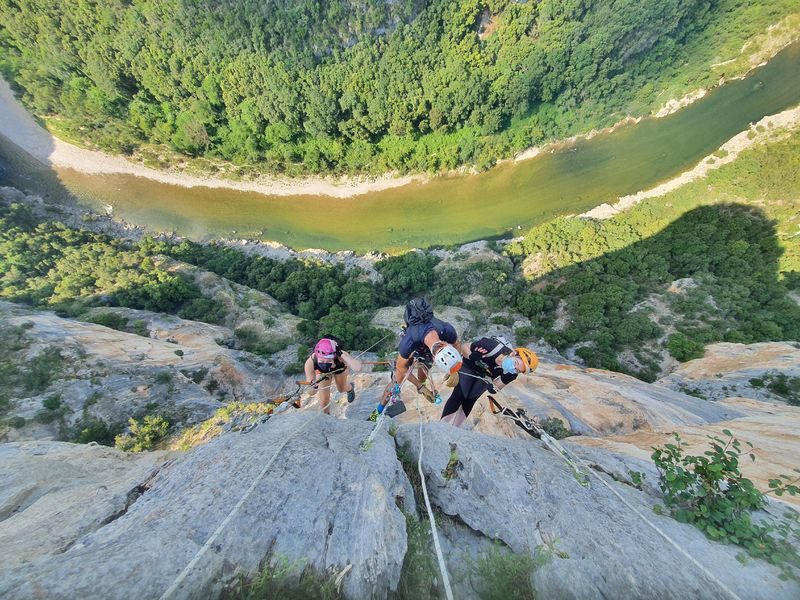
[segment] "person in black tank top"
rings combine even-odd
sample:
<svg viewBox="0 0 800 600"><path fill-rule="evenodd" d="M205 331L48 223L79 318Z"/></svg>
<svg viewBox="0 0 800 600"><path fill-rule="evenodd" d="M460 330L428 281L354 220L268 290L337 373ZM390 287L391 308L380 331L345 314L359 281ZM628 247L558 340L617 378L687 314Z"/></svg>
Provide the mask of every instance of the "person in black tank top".
<svg viewBox="0 0 800 600"><path fill-rule="evenodd" d="M324 380L312 386L310 396L314 396L319 390L320 396L320 404L323 412L329 415L329 406L331 391L332 379L340 393L347 393L348 402L352 402L355 398L354 384L346 382L348 369L353 372L359 372L361 368L361 362L342 349L338 339L334 336L328 335L319 340L315 346L314 350L305 363L304 369L307 380L313 382L325 376Z"/></svg>
<svg viewBox="0 0 800 600"><path fill-rule="evenodd" d="M458 382L444 407L441 419L457 427L463 425L478 399L487 391L495 393L516 379L519 373L529 373L536 369L539 360L532 351L526 348L514 348L502 337L484 337L470 344L462 344L463 363L458 373Z"/></svg>

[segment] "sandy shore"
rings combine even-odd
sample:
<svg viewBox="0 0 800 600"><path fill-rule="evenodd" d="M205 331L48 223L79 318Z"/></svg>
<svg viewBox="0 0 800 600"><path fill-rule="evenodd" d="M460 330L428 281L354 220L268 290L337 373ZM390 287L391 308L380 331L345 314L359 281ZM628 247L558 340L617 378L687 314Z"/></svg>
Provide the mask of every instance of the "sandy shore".
<svg viewBox="0 0 800 600"><path fill-rule="evenodd" d="M800 129L800 106L774 115L767 116L756 123L751 125L749 129L738 134L722 145L718 151L705 157L693 168L666 182L648 190L621 197L614 205L604 204L577 216L585 218L606 219L635 205L645 199L662 196L686 184L706 176L708 172L734 161L744 149L778 139L792 131Z"/></svg>
<svg viewBox="0 0 800 600"><path fill-rule="evenodd" d="M406 185L415 181L426 181L424 176L396 177L390 174L372 179L340 179L319 178L295 179L263 176L252 180L236 181L221 178L192 176L184 173L157 170L129 161L122 157L98 151L87 150L58 139L36 123L15 97L8 83L0 77L0 132L30 155L47 165L58 168L69 168L89 175L110 174L127 174L146 178L163 183L190 188L196 187L224 188L270 195L322 195L344 198Z"/></svg>

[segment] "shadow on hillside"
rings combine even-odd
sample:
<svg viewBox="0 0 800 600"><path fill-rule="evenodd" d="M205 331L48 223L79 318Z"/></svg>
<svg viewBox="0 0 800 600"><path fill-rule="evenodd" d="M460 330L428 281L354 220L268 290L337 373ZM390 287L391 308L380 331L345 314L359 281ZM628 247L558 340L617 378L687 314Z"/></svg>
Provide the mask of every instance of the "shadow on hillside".
<svg viewBox="0 0 800 600"><path fill-rule="evenodd" d="M49 165L41 162L15 144L4 135L0 134L0 187L6 186L15 188L28 194L40 196L49 203L55 203L73 207L77 206L78 200L63 184L55 170Z"/></svg>
<svg viewBox="0 0 800 600"><path fill-rule="evenodd" d="M682 361L702 354L704 344L720 341L748 343L800 339L800 307L787 294L787 287L796 281L797 273L786 274L786 281L778 281L778 260L782 253L773 222L758 208L737 204L722 204L692 209L653 236L587 261L554 271L534 281L544 308L540 326L557 329L544 336L561 351L571 347L591 366L628 372L650 381L658 375L659 353L652 348L654 342L665 337L671 354ZM632 231L594 223L574 233L570 244L582 244L581 253L588 253L602 235L634 236ZM565 308L571 319L564 328L557 326Z"/></svg>

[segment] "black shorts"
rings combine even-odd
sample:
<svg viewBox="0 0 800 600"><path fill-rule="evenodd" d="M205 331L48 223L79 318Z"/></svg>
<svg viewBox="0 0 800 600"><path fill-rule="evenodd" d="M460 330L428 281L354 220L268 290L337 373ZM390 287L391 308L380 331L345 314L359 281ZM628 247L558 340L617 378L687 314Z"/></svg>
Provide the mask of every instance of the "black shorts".
<svg viewBox="0 0 800 600"><path fill-rule="evenodd" d="M444 407L442 414L442 418L454 413L460 408L464 411L465 415L469 416L475 404L482 394L489 389L489 384L481 378L481 375L477 375L464 367L462 367L459 377L459 383L453 390Z"/></svg>

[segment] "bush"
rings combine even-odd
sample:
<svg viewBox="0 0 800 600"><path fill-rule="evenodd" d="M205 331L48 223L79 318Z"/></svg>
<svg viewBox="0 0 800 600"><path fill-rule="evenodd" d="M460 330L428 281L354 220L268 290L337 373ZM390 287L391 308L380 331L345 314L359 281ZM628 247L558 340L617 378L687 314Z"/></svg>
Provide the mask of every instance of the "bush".
<svg viewBox="0 0 800 600"><path fill-rule="evenodd" d="M125 331L128 325L128 319L125 317L112 312L105 312L101 313L98 313L88 317L87 321L121 331Z"/></svg>
<svg viewBox="0 0 800 600"><path fill-rule="evenodd" d="M55 394L46 398L42 403L43 407L48 410L55 411L61 408L61 394Z"/></svg>
<svg viewBox="0 0 800 600"><path fill-rule="evenodd" d="M226 314L223 306L206 297L199 297L191 300L184 305L182 309L178 312L178 316L185 319L199 321L212 324L218 324L224 321Z"/></svg>
<svg viewBox="0 0 800 600"><path fill-rule="evenodd" d="M800 558L794 542L800 534L795 515L795 521L782 521L779 525L754 523L749 514L767 504L766 496L748 479L743 477L739 469L740 459L745 458L755 461L754 447L747 441L748 450L743 450L740 441L727 429L722 431L728 440L709 435L711 449L700 456L686 455L679 434L673 433L676 443L667 443L663 448L654 448L652 456L660 477L659 483L667 507L678 521L692 524L713 540L740 545L752 556L780 567L783 577L797 578L800 573ZM793 495L800 493L797 484L800 478L781 475L779 479L769 480L770 493L780 496L786 493Z"/></svg>
<svg viewBox="0 0 800 600"><path fill-rule="evenodd" d="M101 419L88 418L76 424L73 430L72 442L84 444L91 442L95 442L102 445L111 446L115 446L115 438L122 428L121 424L111 426Z"/></svg>
<svg viewBox="0 0 800 600"><path fill-rule="evenodd" d="M544 431L552 437L556 439L563 439L574 435L570 429L564 425L564 422L560 419L556 417L550 417L541 421L541 426Z"/></svg>
<svg viewBox="0 0 800 600"><path fill-rule="evenodd" d="M25 426L27 422L25 418L21 416L17 416L10 418L7 422L10 427L17 429L19 429Z"/></svg>
<svg viewBox="0 0 800 600"><path fill-rule="evenodd" d="M167 435L169 428L169 423L164 417L155 415L147 415L140 421L134 418L129 419L129 427L130 433L126 434L116 435L114 443L115 447L123 451L140 452L152 449L155 444Z"/></svg>
<svg viewBox="0 0 800 600"><path fill-rule="evenodd" d="M43 352L30 360L24 373L22 382L27 392L40 392L46 389L54 379L60 375L62 368L63 358L59 349L55 348L48 348Z"/></svg>
<svg viewBox="0 0 800 600"><path fill-rule="evenodd" d="M683 362L702 357L704 353L703 345L689 339L684 335L680 333L669 335L667 342L667 350L676 360Z"/></svg>

